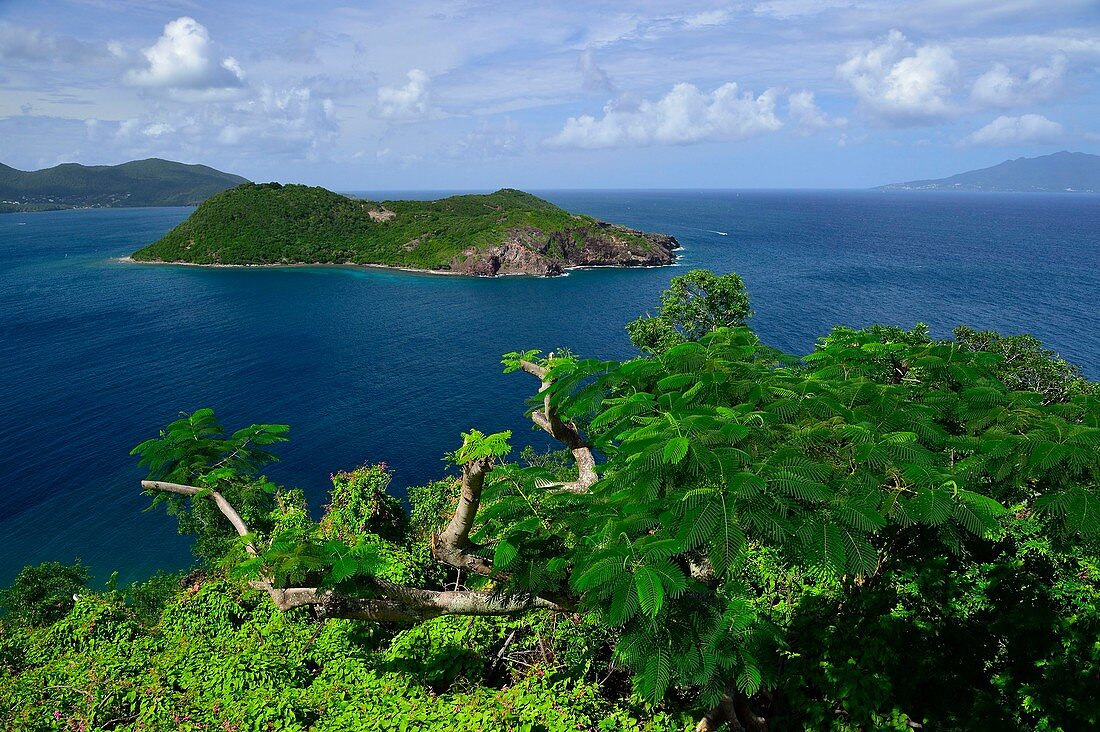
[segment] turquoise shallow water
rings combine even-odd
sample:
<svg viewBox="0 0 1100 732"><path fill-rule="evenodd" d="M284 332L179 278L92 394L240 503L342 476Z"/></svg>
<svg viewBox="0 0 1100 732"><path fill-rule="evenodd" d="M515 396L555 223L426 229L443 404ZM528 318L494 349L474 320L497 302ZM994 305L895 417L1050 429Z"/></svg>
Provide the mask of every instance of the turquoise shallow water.
<svg viewBox="0 0 1100 732"><path fill-rule="evenodd" d="M1100 196L931 194L851 192L551 192L541 194L566 208L644 229L674 234L685 246L680 267L639 270L590 270L551 280L517 277L483 280L341 268L213 269L123 264L113 260L156 238L187 216L189 209L90 210L0 215L0 585L27 563L83 557L102 578L116 568L126 580L189 563L188 544L162 512L145 513L137 482L142 476L127 451L182 411L212 405L230 427L261 421L291 423L293 439L270 474L278 481L304 488L316 507L323 502L329 472L369 461L387 461L400 488L438 477L462 430L516 430L517 440L544 444L521 415L533 385L526 376L500 374L499 355L512 349L569 347L580 354L622 358L630 353L622 325L654 303L670 278L690 266L740 272L748 284L756 313L752 323L768 342L802 353L833 324L929 322L940 335L959 322L1010 332L1029 330L1100 379Z"/></svg>

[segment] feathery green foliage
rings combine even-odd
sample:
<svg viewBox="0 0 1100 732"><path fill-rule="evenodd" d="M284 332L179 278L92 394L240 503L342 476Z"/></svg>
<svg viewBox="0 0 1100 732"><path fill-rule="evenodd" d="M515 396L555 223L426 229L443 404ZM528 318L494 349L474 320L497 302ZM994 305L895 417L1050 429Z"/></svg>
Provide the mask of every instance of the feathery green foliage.
<svg viewBox="0 0 1100 732"><path fill-rule="evenodd" d="M276 486L259 474L260 468L278 458L267 448L289 440L289 427L285 425L252 425L227 435L212 409L200 409L169 424L157 437L144 441L131 451L149 471L149 479L188 484L216 490L234 505L246 523L254 529L269 529ZM235 540L231 527L219 510L210 501L190 501L179 495L152 491L152 506L165 504L169 513L178 516L180 533L196 536L193 553L209 565L217 564L228 553Z"/></svg>

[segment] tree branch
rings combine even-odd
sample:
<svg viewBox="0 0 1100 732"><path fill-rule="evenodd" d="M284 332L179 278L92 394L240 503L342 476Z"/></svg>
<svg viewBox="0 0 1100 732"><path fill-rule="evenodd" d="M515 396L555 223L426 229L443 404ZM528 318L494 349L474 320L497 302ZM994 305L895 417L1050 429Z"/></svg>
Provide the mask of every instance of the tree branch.
<svg viewBox="0 0 1100 732"><path fill-rule="evenodd" d="M559 484L556 487L573 492L586 493L598 478L595 468L595 458L590 446L580 429L571 421L563 421L551 403L551 398L548 390L552 383L547 377L547 368L523 359L519 364L522 370L540 379L541 385L538 393L544 394L542 409L533 411L531 416L534 423L564 445L571 451L578 470L578 480Z"/></svg>
<svg viewBox="0 0 1100 732"><path fill-rule="evenodd" d="M748 697L731 687L715 707L709 710L697 723L694 732L714 732L726 724L732 732L768 732L769 727L766 719L756 714L749 705Z"/></svg>
<svg viewBox="0 0 1100 732"><path fill-rule="evenodd" d="M370 582L381 598L362 598L316 587L277 588L268 577L250 582L252 587L266 592L279 610L285 611L304 606L319 606L323 616L396 622L412 622L445 615L507 615L537 609L565 611L564 607L550 600L532 596L507 596L475 591L437 591L408 587L374 579ZM183 484L146 480L141 483L144 490L167 492L194 498L202 494L212 499L240 537L250 535L248 527L234 507L217 491ZM469 527L476 512L487 466L470 470L472 476L480 474L480 480L473 480L467 509L460 509L469 521L453 519L455 540L469 545ZM260 556L254 545L249 541L245 548L251 556ZM461 514L456 509L456 519Z"/></svg>
<svg viewBox="0 0 1100 732"><path fill-rule="evenodd" d="M479 547L475 546L469 538L480 504L485 478L493 466L492 458L482 458L463 465L461 492L454 514L444 531L432 539L432 554L440 561L462 570L504 581L508 576L494 571L491 560L478 554ZM579 493L585 493L597 479L594 455L583 434L572 421L566 422L561 419L552 405L548 390L551 384L547 377L547 368L523 359L520 363L522 370L539 378L541 383L539 394L544 393L542 410L532 411L533 422L571 450L578 469L578 479L574 481L548 484L547 487Z"/></svg>
<svg viewBox="0 0 1100 732"><path fill-rule="evenodd" d="M463 465L460 495L454 514L444 531L434 537L432 543L432 552L436 559L459 569L486 576L493 576L492 561L478 555L475 550L479 549L468 539L480 504L486 475L492 467L492 458L479 458Z"/></svg>
<svg viewBox="0 0 1100 732"><path fill-rule="evenodd" d="M246 524L232 505L218 492L209 489L208 494L222 513L229 521L237 532L239 536L244 537L250 533ZM192 497L208 489L183 484L155 481L143 480L141 484L144 490L167 492ZM257 556L257 551L250 541L245 547L250 556Z"/></svg>
<svg viewBox="0 0 1100 732"><path fill-rule="evenodd" d="M733 732L740 732L744 729L737 717L732 696L727 693L722 698L717 705L708 711L697 723L694 732L714 732L728 722Z"/></svg>
<svg viewBox="0 0 1100 732"><path fill-rule="evenodd" d="M375 582L381 599L357 598L318 588L276 588L269 577L251 582L252 587L266 591L280 611L303 606L320 606L325 616L357 618L382 621L410 621L450 614L475 615L511 614L534 608L562 611L568 609L554 600L538 597L510 597L460 590L438 592ZM469 539L479 509L486 476L493 466L493 458L479 458L463 465L461 491L455 511L446 528L432 539L431 552L437 560L460 570L492 578L500 582L508 580L507 574L494 571L492 561L477 552L481 549ZM569 449L577 466L578 480L548 485L561 490L584 493L597 481L594 453L580 429L571 421L563 421L551 403L547 368L525 360L520 362L522 370L540 379L539 394L544 394L542 409L531 412L533 422ZM233 506L217 491L184 484L145 480L141 486L148 491L161 491L192 497L203 494L211 498L239 535L246 538L250 533L247 525ZM259 552L250 541L244 545L250 556L259 557Z"/></svg>
<svg viewBox="0 0 1100 732"><path fill-rule="evenodd" d="M492 468L493 462L491 458L482 458L463 464L460 494L454 514L444 531L432 537L431 552L437 560L460 570L504 581L508 576L494 571L492 561L478 553L481 548L469 539L480 503L486 475Z"/></svg>

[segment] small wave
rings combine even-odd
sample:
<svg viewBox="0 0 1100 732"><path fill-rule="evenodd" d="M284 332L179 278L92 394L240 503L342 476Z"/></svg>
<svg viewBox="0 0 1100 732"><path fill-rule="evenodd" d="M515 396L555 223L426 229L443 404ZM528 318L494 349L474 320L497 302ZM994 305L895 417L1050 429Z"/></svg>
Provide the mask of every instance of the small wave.
<svg viewBox="0 0 1100 732"><path fill-rule="evenodd" d="M721 231L717 230L711 230L699 227L684 225L680 225L684 228L692 229L697 231L701 231L706 233L710 233L722 236L729 236L728 232Z"/></svg>

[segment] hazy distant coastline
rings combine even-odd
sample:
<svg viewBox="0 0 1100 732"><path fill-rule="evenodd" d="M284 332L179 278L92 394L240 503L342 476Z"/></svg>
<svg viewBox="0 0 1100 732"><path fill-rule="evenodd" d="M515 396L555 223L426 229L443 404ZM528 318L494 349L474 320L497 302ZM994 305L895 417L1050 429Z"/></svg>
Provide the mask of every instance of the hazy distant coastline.
<svg viewBox="0 0 1100 732"><path fill-rule="evenodd" d="M1018 158L990 167L966 172L940 179L917 180L880 186L874 190L961 191L1091 193L1100 192L1100 156L1063 151L1054 154L1033 158Z"/></svg>

